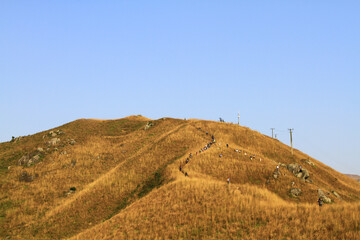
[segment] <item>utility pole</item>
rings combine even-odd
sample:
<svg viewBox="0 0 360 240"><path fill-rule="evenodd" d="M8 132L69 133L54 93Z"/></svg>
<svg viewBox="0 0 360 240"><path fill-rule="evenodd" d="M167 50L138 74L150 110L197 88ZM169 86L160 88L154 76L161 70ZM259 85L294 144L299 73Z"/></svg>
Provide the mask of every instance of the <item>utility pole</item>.
<svg viewBox="0 0 360 240"><path fill-rule="evenodd" d="M290 132L291 148L291 153L293 156L293 144L292 135L292 131L295 129L288 129Z"/></svg>
<svg viewBox="0 0 360 240"><path fill-rule="evenodd" d="M272 132L272 139L274 135L273 136L273 132L275 128L271 128Z"/></svg>
<svg viewBox="0 0 360 240"><path fill-rule="evenodd" d="M240 114L238 112L238 125L240 125L239 122Z"/></svg>

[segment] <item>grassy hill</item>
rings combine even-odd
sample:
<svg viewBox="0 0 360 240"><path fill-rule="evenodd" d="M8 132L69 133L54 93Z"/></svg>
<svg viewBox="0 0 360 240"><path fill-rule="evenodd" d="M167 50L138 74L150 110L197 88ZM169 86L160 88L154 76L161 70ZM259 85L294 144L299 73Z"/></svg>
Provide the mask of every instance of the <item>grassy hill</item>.
<svg viewBox="0 0 360 240"><path fill-rule="evenodd" d="M323 239L327 238L348 239L360 238L360 184L296 149L292 155L289 147L276 140L244 127L233 124L199 120L183 120L167 118L152 120L139 116L131 116L117 120L80 119L53 129L0 144L0 237L15 239L59 239L63 238L84 239L225 239L233 238L246 239L268 238L273 239ZM316 204L319 197L319 189L324 198L332 201L320 209ZM226 183L227 177L231 179L230 184ZM206 150L198 151L208 145ZM212 144L212 135L216 141Z"/></svg>

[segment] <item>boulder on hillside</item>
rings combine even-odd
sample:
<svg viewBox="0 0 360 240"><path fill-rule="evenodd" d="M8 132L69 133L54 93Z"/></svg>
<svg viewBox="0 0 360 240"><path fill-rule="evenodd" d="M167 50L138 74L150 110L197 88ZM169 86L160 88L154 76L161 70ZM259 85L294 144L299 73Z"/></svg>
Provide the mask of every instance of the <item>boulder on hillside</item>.
<svg viewBox="0 0 360 240"><path fill-rule="evenodd" d="M333 201L328 197L326 196L324 192L320 189L318 189L318 195L320 199L323 199L321 200L325 203L330 203Z"/></svg>
<svg viewBox="0 0 360 240"><path fill-rule="evenodd" d="M306 180L309 176L309 172L305 169L301 169L299 173L296 174L297 177L303 179L301 180Z"/></svg>
<svg viewBox="0 0 360 240"><path fill-rule="evenodd" d="M292 197L296 197L300 195L301 193L301 189L297 188L293 188L290 190L290 194Z"/></svg>
<svg viewBox="0 0 360 240"><path fill-rule="evenodd" d="M39 162L42 156L40 152L37 150L29 154L23 155L18 161L18 165L21 166L31 166L31 164L34 164Z"/></svg>
<svg viewBox="0 0 360 240"><path fill-rule="evenodd" d="M146 125L144 129L145 130L146 130L153 126L153 125L152 121L149 121Z"/></svg>
<svg viewBox="0 0 360 240"><path fill-rule="evenodd" d="M20 166L27 165L30 159L29 155L25 155L21 157L18 161L18 165Z"/></svg>
<svg viewBox="0 0 360 240"><path fill-rule="evenodd" d="M56 137L57 135L57 133L53 131L51 131L47 134L52 137Z"/></svg>
<svg viewBox="0 0 360 240"><path fill-rule="evenodd" d="M305 181L306 180L308 179L310 175L308 171L308 170L305 169L300 167L300 165L296 163L292 163L294 164L289 164L287 165L287 169L291 172L297 177L300 178Z"/></svg>
<svg viewBox="0 0 360 240"><path fill-rule="evenodd" d="M59 135L65 134L64 133L64 132L60 130L56 130L56 134Z"/></svg>
<svg viewBox="0 0 360 240"><path fill-rule="evenodd" d="M278 179L280 175L280 173L278 169L276 169L273 173L273 177L274 179Z"/></svg>
<svg viewBox="0 0 360 240"><path fill-rule="evenodd" d="M332 192L337 198L341 199L341 197L336 191L332 191Z"/></svg>
<svg viewBox="0 0 360 240"><path fill-rule="evenodd" d="M59 143L60 142L60 138L52 138L49 142L48 140L48 145L53 146Z"/></svg>
<svg viewBox="0 0 360 240"><path fill-rule="evenodd" d="M314 167L315 165L313 162L308 159L304 161L306 162L304 163L306 163Z"/></svg>
<svg viewBox="0 0 360 240"><path fill-rule="evenodd" d="M292 163L294 164L289 164L287 165L287 169L295 175L295 174L299 173L299 165L296 163Z"/></svg>

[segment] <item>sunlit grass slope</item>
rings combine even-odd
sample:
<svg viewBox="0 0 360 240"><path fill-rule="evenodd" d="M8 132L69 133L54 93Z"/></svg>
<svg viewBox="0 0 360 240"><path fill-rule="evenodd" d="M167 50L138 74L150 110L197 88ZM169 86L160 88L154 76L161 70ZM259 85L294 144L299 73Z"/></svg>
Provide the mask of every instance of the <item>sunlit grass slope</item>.
<svg viewBox="0 0 360 240"><path fill-rule="evenodd" d="M360 184L297 150L292 155L287 145L244 127L232 124L198 120L182 120L167 118L152 120L139 116L132 116L117 120L81 119L53 129L58 135L52 136L50 130L0 144L0 237L18 239L55 239L73 237L81 239L142 238L148 239L161 238L205 238L216 239L239 238L271 238L308 239L312 235L319 239L334 236L346 239L358 238ZM310 176L307 182L294 176L285 166L296 162L309 172ZM324 206L321 213L316 205L319 188L331 198L333 203ZM18 166L18 160L24 155L31 156L39 153L40 161L27 165ZM211 141L212 134L216 140L207 151L198 152ZM290 194L292 188L301 188L301 194L295 197ZM19 181L25 172L32 177L31 181ZM272 175L278 164L280 175L276 180ZM59 138L55 144L48 143L54 138ZM232 182L228 185L225 180L230 177ZM185 163L191 152L192 157ZM178 171L181 164L182 172ZM255 159L249 158L255 154Z"/></svg>
<svg viewBox="0 0 360 240"><path fill-rule="evenodd" d="M73 239L168 239L231 239L235 238L242 239L360 239L360 214L360 204L343 204L327 206L322 209L313 204L297 204L286 202L268 190L247 184L227 184L223 182L193 178L185 179L181 177L180 179L152 192L144 198L133 204L111 219L88 230L74 237Z"/></svg>

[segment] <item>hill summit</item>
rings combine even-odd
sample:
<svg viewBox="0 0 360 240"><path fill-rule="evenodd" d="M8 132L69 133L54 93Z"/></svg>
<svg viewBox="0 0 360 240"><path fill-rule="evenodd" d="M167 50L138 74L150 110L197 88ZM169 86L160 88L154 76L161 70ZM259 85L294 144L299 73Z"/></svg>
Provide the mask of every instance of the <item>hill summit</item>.
<svg viewBox="0 0 360 240"><path fill-rule="evenodd" d="M167 118L153 120L140 116L132 116L121 119L113 120L82 119L30 136L13 138L10 142L0 143L0 237L18 239L221 239L328 239L360 239L360 184L355 181L296 149L292 156L290 147L276 140L245 127L228 123L192 119L186 120ZM321 208L318 204L318 199L325 203Z"/></svg>

